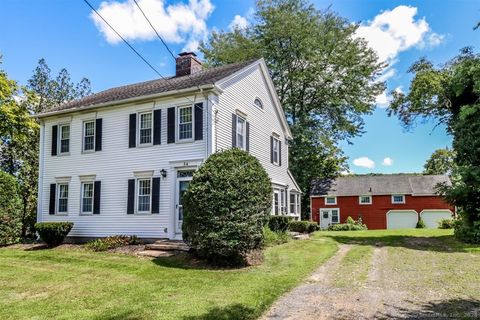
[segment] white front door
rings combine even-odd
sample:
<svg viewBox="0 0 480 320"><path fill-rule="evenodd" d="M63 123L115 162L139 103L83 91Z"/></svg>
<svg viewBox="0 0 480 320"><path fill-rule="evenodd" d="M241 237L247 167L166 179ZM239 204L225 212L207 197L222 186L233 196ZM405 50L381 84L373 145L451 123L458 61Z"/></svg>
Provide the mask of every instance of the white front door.
<svg viewBox="0 0 480 320"><path fill-rule="evenodd" d="M321 229L327 229L329 225L339 223L340 221L340 215L339 210L340 209L337 208L333 209L319 209L320 219L320 225Z"/></svg>
<svg viewBox="0 0 480 320"><path fill-rule="evenodd" d="M177 174L176 193L175 216L175 234L182 234L183 211L183 196L188 187L189 184L192 178L189 171L183 174L180 170L178 176Z"/></svg>

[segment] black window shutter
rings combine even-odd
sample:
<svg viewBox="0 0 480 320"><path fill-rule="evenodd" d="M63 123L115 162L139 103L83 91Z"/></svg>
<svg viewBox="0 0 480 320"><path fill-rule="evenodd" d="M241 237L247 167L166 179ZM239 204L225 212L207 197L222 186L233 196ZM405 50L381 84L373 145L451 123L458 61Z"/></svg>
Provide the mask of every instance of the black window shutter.
<svg viewBox="0 0 480 320"><path fill-rule="evenodd" d="M249 140L250 128L249 130L250 125L249 122L246 122L246 146L245 144L246 148L246 151L249 152Z"/></svg>
<svg viewBox="0 0 480 320"><path fill-rule="evenodd" d="M273 139L274 139L272 135L270 138L270 149L271 163L274 163L274 156L273 143Z"/></svg>
<svg viewBox="0 0 480 320"><path fill-rule="evenodd" d="M175 141L175 107L169 107L167 111L167 143L174 143Z"/></svg>
<svg viewBox="0 0 480 320"><path fill-rule="evenodd" d="M153 123L154 129L153 127L154 132L153 137L153 144L156 145L162 144L161 143L161 109L157 109L159 110L154 110L153 115L154 120L153 118L154 125Z"/></svg>
<svg viewBox="0 0 480 320"><path fill-rule="evenodd" d="M58 127L59 126L56 125L52 126L52 133L51 150L51 154L52 156L56 156L57 154L57 150L58 132Z"/></svg>
<svg viewBox="0 0 480 320"><path fill-rule="evenodd" d="M136 114L134 113L135 114L130 114L129 119L129 148L135 148L136 146Z"/></svg>
<svg viewBox="0 0 480 320"><path fill-rule="evenodd" d="M129 179L128 182L128 188L127 207L127 214L134 214L135 193L135 179Z"/></svg>
<svg viewBox="0 0 480 320"><path fill-rule="evenodd" d="M278 142L279 147L278 152L278 161L280 167L282 164L282 143L280 139Z"/></svg>
<svg viewBox="0 0 480 320"><path fill-rule="evenodd" d="M152 179L152 213L159 213L159 205L160 185L160 178L158 177L156 177Z"/></svg>
<svg viewBox="0 0 480 320"><path fill-rule="evenodd" d="M100 119L96 119L95 126L95 151L101 151L102 149L102 134L103 130L102 125L102 118L98 118Z"/></svg>
<svg viewBox="0 0 480 320"><path fill-rule="evenodd" d="M94 189L93 214L100 214L100 209L101 191L101 181L95 181L94 184Z"/></svg>
<svg viewBox="0 0 480 320"><path fill-rule="evenodd" d="M56 195L56 184L54 183L52 184L50 184L50 192L49 209L49 214L51 215L55 214Z"/></svg>
<svg viewBox="0 0 480 320"><path fill-rule="evenodd" d="M194 105L195 131L195 140L203 140L203 103L198 103Z"/></svg>
<svg viewBox="0 0 480 320"><path fill-rule="evenodd" d="M232 146L234 149L237 145L236 140L237 120L237 116L236 114L232 114Z"/></svg>

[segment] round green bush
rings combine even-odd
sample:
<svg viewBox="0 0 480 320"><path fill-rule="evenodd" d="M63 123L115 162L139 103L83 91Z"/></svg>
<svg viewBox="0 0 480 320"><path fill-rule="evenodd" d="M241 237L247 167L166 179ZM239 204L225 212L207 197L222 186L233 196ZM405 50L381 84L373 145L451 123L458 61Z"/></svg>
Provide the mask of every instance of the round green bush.
<svg viewBox="0 0 480 320"><path fill-rule="evenodd" d="M289 230L293 232L306 233L311 233L320 230L320 226L315 222L307 221L291 221L289 225Z"/></svg>
<svg viewBox="0 0 480 320"><path fill-rule="evenodd" d="M183 203L184 212L183 223L183 240L202 257L219 264L238 264L243 262L246 255L249 251L261 247L263 240L263 227L268 221L272 203L272 191L271 182L266 172L257 159L246 152L238 149L231 149L211 155L194 175L192 180L184 196Z"/></svg>
<svg viewBox="0 0 480 320"><path fill-rule="evenodd" d="M18 186L17 182L13 176L0 170L0 245L5 245L15 243L20 239L21 231L21 200L18 191Z"/></svg>
<svg viewBox="0 0 480 320"><path fill-rule="evenodd" d="M39 235L42 240L46 243L48 247L54 247L60 245L73 227L74 224L71 222L41 222L35 224L35 228Z"/></svg>

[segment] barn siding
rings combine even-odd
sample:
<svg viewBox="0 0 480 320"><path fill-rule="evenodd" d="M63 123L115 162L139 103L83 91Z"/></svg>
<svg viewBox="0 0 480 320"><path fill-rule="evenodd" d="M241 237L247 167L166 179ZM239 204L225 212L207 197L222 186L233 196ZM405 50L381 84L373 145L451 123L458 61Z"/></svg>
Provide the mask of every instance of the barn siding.
<svg viewBox="0 0 480 320"><path fill-rule="evenodd" d="M337 197L337 205L325 205L324 197L312 197L312 220L319 222L319 208L339 208L340 212L340 222L343 223L349 215L356 220L361 216L363 221L369 229L387 229L386 213L391 210L414 210L419 214L422 210L431 209L449 209L454 213L454 208L448 204L439 196L419 196L405 195L405 204L391 204L391 195L378 195L372 197L372 205L359 205L359 196L341 196Z"/></svg>

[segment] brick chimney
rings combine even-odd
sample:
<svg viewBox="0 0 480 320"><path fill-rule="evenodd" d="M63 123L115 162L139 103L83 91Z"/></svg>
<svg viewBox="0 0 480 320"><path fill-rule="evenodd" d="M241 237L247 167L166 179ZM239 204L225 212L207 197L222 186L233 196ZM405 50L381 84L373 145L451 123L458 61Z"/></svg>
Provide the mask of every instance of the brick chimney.
<svg viewBox="0 0 480 320"><path fill-rule="evenodd" d="M192 52L183 52L179 54L179 55L176 59L176 77L181 76L190 75L202 70L202 64L200 60L196 58L196 54Z"/></svg>

